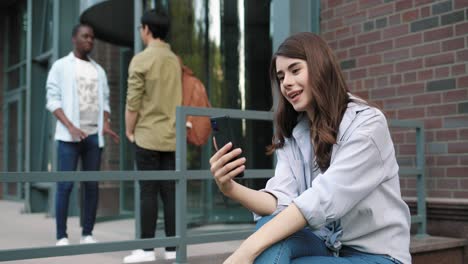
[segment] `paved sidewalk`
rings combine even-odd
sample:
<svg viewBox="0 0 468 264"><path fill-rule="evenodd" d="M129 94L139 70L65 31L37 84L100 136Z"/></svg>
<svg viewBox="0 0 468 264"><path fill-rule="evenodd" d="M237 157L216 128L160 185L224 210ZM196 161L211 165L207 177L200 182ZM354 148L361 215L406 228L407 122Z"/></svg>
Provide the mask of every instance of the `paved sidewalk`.
<svg viewBox="0 0 468 264"><path fill-rule="evenodd" d="M38 214L21 214L22 203L0 200L0 249L7 249L50 246L55 244L55 218L46 217L44 213ZM227 241L229 242L209 243L205 244L189 245L188 250L189 263L196 264L216 264L220 263L232 252L239 246L242 241ZM32 264L57 264L61 263L72 264L84 263L88 264L115 263L122 263L123 257L129 254L129 251L81 255L47 258L2 262L3 263ZM95 238L103 242L130 240L134 238L134 219L111 221L96 223L94 234ZM68 221L68 231L70 238L71 244L78 244L81 230L79 226L79 219L76 217L70 217ZM154 262L145 262L153 264L168 264L172 261L158 260ZM157 257L162 257L164 249L158 248L156 252ZM200 227L200 229L220 228L220 226ZM244 228L249 225L240 225L236 228Z"/></svg>

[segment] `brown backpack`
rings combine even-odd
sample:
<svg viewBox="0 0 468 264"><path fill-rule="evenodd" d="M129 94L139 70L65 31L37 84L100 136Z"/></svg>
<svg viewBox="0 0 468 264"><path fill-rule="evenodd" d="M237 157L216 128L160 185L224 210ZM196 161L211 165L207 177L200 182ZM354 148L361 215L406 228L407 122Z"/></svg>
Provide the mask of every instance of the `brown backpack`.
<svg viewBox="0 0 468 264"><path fill-rule="evenodd" d="M206 90L203 84L199 79L195 77L192 70L186 66L181 61L182 69L182 75L183 99L182 106L199 107L211 107L207 94ZM188 143L197 146L203 145L207 142L211 132L211 125L209 117L199 116L187 116L186 124L191 124L191 128L187 127L187 139Z"/></svg>

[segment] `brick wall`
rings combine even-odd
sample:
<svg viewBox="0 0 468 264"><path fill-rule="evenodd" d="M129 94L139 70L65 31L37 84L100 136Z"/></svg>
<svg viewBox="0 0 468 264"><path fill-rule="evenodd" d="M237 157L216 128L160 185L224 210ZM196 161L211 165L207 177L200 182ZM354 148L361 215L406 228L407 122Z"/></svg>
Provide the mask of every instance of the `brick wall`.
<svg viewBox="0 0 468 264"><path fill-rule="evenodd" d="M468 73L467 69L468 55L468 0L437 1L427 0L405 0L399 1L377 0L321 0L321 34L333 48L340 62L351 91L381 106L389 119L414 120L423 120L425 128L427 179L428 197L468 198ZM414 166L415 142L415 133L408 130L391 129L400 166ZM401 177L403 195L414 195L415 177Z"/></svg>

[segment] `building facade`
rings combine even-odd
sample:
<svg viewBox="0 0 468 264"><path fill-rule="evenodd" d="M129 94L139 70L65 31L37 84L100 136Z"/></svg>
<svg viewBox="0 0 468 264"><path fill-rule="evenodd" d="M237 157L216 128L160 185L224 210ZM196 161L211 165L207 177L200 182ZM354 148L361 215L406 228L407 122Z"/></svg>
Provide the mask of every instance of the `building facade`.
<svg viewBox="0 0 468 264"><path fill-rule="evenodd" d="M56 162L56 146L53 138L55 118L45 110L45 82L48 70L54 61L71 51L71 28L80 21L93 25L97 39L92 56L106 71L110 87L113 130L119 131L122 141L118 146L108 142L104 150L102 170L134 170L133 147L126 140L124 134L124 113L128 65L134 53L143 49L137 28L142 11L161 6L167 10L171 18L171 31L168 39L172 48L206 85L213 107L269 111L272 101L269 85L268 69L273 47L293 30L300 31L309 31L318 29L318 2L298 1L294 4L281 1L218 1L196 0L191 1L91 0L72 1L50 0L20 0L2 2L1 24L2 52L2 99L4 103L2 139L0 143L3 171L54 171ZM218 194L211 181L192 181L189 187L191 212L203 212L204 221L250 221L252 215ZM268 122L254 122L241 120L235 133L246 142L244 152L249 160L250 168L272 168L272 156L265 156L265 147L271 143L272 125ZM114 216L130 214L133 210L133 182L100 182L102 193L98 216ZM3 184L2 193L4 199L26 200L26 211L37 212L45 210L46 197L38 202L30 197L43 196L43 185L31 184ZM206 169L212 150L211 142L202 148L189 147L189 169ZM246 184L256 188L262 188L266 180L245 180ZM300 11L302 15L297 17L291 15ZM283 10L290 10L286 15ZM230 211L226 208L237 208Z"/></svg>

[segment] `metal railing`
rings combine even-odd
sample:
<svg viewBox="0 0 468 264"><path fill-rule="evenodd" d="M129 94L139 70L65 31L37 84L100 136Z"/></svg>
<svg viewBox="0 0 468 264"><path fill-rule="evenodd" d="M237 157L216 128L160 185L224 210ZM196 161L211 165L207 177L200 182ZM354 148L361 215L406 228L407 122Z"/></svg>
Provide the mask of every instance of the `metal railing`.
<svg viewBox="0 0 468 264"><path fill-rule="evenodd" d="M100 171L84 172L80 171L68 172L8 172L0 173L0 182L47 182L70 181L80 182L85 181L134 181L137 187L140 180L176 180L176 233L174 237L164 237L148 239L138 239L114 242L101 242L97 244L91 244L27 248L0 250L0 261L6 261L61 256L109 252L129 250L144 248L154 248L170 246L175 246L177 250L175 264L187 263L187 245L194 244L236 240L244 239L251 234L253 230L230 231L224 232L211 232L207 234L188 234L186 213L187 203L187 180L213 179L208 170L187 170L187 150L185 120L188 115L199 116L215 116L226 115L236 119L264 120L271 121L273 117L273 112L232 110L230 109L178 107L176 115L176 171ZM426 223L425 208L424 161L424 148L423 127L420 123L397 121L393 121L392 126L416 128L418 168L414 169L400 169L400 174L418 174L418 214L412 217L412 223L419 223L418 234L425 234ZM274 173L274 169L250 169L245 171L245 178L270 178ZM139 223L140 213L135 212L135 220ZM135 209L139 208L139 199L135 199Z"/></svg>
<svg viewBox="0 0 468 264"><path fill-rule="evenodd" d="M406 120L389 120L389 127L395 127L415 129L416 141L416 168L400 168L399 173L401 175L416 175L416 179L417 207L417 214L411 216L411 224L417 224L418 227L417 234L418 237L423 237L427 235L426 230L427 225L426 208L426 193L425 170L425 141L424 124L422 121Z"/></svg>

